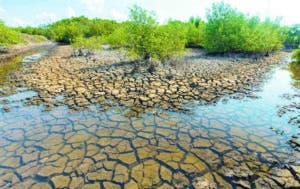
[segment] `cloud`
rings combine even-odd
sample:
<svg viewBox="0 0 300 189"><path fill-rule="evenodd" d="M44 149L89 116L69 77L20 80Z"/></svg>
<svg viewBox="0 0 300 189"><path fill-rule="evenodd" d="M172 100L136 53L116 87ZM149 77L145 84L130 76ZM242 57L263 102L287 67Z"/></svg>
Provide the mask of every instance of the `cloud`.
<svg viewBox="0 0 300 189"><path fill-rule="evenodd" d="M5 13L6 11L4 8L0 7L0 13Z"/></svg>
<svg viewBox="0 0 300 189"><path fill-rule="evenodd" d="M32 25L35 25L48 24L56 21L59 20L58 16L56 14L49 12L44 11L38 14L36 14L35 19L35 23Z"/></svg>
<svg viewBox="0 0 300 189"><path fill-rule="evenodd" d="M26 26L30 24L26 21L20 18L14 17L10 17L7 23L9 26Z"/></svg>
<svg viewBox="0 0 300 189"><path fill-rule="evenodd" d="M75 11L71 6L68 6L67 9L67 15L68 17L72 17L76 16L76 12Z"/></svg>
<svg viewBox="0 0 300 189"><path fill-rule="evenodd" d="M103 10L104 6L104 0L81 0L81 1L86 7L86 8L89 12L91 14L95 16L101 14Z"/></svg>
<svg viewBox="0 0 300 189"><path fill-rule="evenodd" d="M127 19L128 18L126 14L115 9L114 8L111 12L111 17L116 20L119 21L123 21Z"/></svg>

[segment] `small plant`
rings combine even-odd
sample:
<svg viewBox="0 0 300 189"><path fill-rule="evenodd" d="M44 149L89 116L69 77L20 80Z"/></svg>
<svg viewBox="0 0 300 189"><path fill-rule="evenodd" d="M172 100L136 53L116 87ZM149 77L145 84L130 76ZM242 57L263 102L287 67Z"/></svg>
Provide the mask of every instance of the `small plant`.
<svg viewBox="0 0 300 189"><path fill-rule="evenodd" d="M88 38L78 37L72 42L72 46L75 47L90 49L102 49L101 41L99 37L92 37Z"/></svg>

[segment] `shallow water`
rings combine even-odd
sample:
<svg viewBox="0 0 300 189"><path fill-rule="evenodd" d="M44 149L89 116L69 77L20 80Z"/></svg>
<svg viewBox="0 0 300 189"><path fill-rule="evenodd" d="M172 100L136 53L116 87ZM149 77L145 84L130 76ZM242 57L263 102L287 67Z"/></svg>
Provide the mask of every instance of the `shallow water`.
<svg viewBox="0 0 300 189"><path fill-rule="evenodd" d="M6 82L7 80L7 75L9 75L11 71L15 71L21 69L22 69L23 65L22 67L22 57L18 57L14 59L7 63L1 63L0 66L0 83Z"/></svg>
<svg viewBox="0 0 300 189"><path fill-rule="evenodd" d="M0 101L6 101L0 108L4 106L16 106L16 108L11 108L11 112L0 111L0 188L82 188L83 186L93 188L158 188L177 188L192 187L193 178L200 177L220 188L235 188L242 185L241 181L248 183L252 188L254 182L257 178L275 174L273 168L280 168L287 164L296 165L300 163L300 156L287 142L292 134L298 134L298 128L288 124L289 116L300 113L296 111L280 117L276 113L279 107L289 104L290 100L282 97L286 94L296 94L298 90L296 86L298 75L287 65L273 69L259 91L254 94L259 98L234 99L229 96L212 105L190 107L193 113L189 114L164 111L157 109L149 109L145 110L137 108L115 107L106 111L100 111L99 107L93 106L89 110L78 112L70 112L67 107L58 107L51 111L43 111L43 106L24 106L24 100L37 93L23 89L18 89L23 92L6 97L1 97Z"/></svg>

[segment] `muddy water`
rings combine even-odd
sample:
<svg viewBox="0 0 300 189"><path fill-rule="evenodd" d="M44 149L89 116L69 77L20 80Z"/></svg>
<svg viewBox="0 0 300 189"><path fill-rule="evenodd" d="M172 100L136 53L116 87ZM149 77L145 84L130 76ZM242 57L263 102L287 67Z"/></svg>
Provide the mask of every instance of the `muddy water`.
<svg viewBox="0 0 300 189"><path fill-rule="evenodd" d="M18 70L22 68L23 67L22 64L22 57L18 57L14 59L7 63L0 64L0 82L2 83L7 81L7 77L11 71L16 70Z"/></svg>
<svg viewBox="0 0 300 189"><path fill-rule="evenodd" d="M107 111L100 111L96 105L85 111L77 112L70 112L67 107L58 107L51 111L43 111L43 106L24 106L25 99L37 93L18 87L19 93L9 96L0 97L0 108L10 107L9 111L1 110L0 115L0 188L150 188L274 188L296 187L300 186L296 171L299 166L300 159L299 152L292 148L287 143L291 135L295 135L299 131L297 127L288 124L290 114L279 117L276 113L279 107L290 103L288 99L282 97L286 94L297 94L297 77L297 66L284 66L273 69L263 84L261 89L255 93L258 98L236 99L232 97L226 97L216 104L212 105L190 107L193 113L189 114L169 112L156 109L146 109L119 107L115 107ZM291 114L300 114L296 111Z"/></svg>

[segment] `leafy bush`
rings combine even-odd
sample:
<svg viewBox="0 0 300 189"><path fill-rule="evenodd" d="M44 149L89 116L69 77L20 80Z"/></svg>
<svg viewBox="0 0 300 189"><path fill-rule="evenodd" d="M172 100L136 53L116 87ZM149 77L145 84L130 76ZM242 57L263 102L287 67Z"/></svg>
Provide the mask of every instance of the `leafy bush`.
<svg viewBox="0 0 300 189"><path fill-rule="evenodd" d="M84 34L85 37L100 36L107 36L113 33L116 28L118 24L116 21L103 19L94 19L89 21L88 20L87 26L87 30Z"/></svg>
<svg viewBox="0 0 300 189"><path fill-rule="evenodd" d="M169 25L158 26L158 24L155 19L155 15L153 12L149 12L135 5L130 11L130 16L131 22L127 28L128 40L129 50L129 54L135 56L140 59L147 59L151 58L163 60L169 59L168 58L173 55L184 49L185 41L185 34L179 30L179 28Z"/></svg>
<svg viewBox="0 0 300 189"><path fill-rule="evenodd" d="M153 43L153 50L154 58L165 60L170 58L171 56L175 55L179 55L183 52L185 48L186 38L184 31L180 31L180 30L179 26L178 28L174 26L168 25L158 26L156 33L155 31L156 41L157 39L156 43Z"/></svg>
<svg viewBox="0 0 300 189"><path fill-rule="evenodd" d="M266 52L275 50L281 47L284 40L284 37L281 31L281 28L278 20L274 22L268 19L261 23L258 17L254 17L252 18L247 20L246 25L246 26L243 31L244 35L245 43L243 47L243 52Z"/></svg>
<svg viewBox="0 0 300 189"><path fill-rule="evenodd" d="M76 39L74 38L82 37L87 30L87 25L88 19L84 17L76 17L78 18L64 19L53 24L48 26L47 33L48 37L58 42L67 43L69 44L70 43Z"/></svg>
<svg viewBox="0 0 300 189"><path fill-rule="evenodd" d="M204 36L203 35L203 31L205 23L199 18L197 18L191 17L189 21L190 22L184 22L176 20L169 20L168 25L170 25L170 27L174 27L178 29L178 31L183 32L185 36L185 40L186 42L185 46L189 48L199 47L203 47L203 40Z"/></svg>
<svg viewBox="0 0 300 189"><path fill-rule="evenodd" d="M201 19L200 17L195 17L191 16L193 17L190 17L188 24L189 23L193 25L197 28L198 28L204 23Z"/></svg>
<svg viewBox="0 0 300 189"><path fill-rule="evenodd" d="M46 32L47 32L46 28L43 26L37 27L33 27L27 26L29 27L19 27L15 28L16 31L27 34L34 35L41 35L46 36Z"/></svg>
<svg viewBox="0 0 300 189"><path fill-rule="evenodd" d="M202 18L196 17L191 17L186 25L187 31L186 38L187 40L186 47L203 47L204 33L205 22L200 19Z"/></svg>
<svg viewBox="0 0 300 189"><path fill-rule="evenodd" d="M296 24L290 27L286 27L284 28L284 32L286 36L286 38L284 42L285 47L290 48L297 48L300 44L300 24Z"/></svg>
<svg viewBox="0 0 300 189"><path fill-rule="evenodd" d="M99 37L94 37L86 38L82 37L78 37L73 40L72 46L76 47L80 47L88 49L102 49L101 41Z"/></svg>
<svg viewBox="0 0 300 189"><path fill-rule="evenodd" d="M211 53L241 52L266 52L271 51L277 49L281 46L284 39L281 30L280 26L278 21L273 22L269 20L262 22L256 17L248 18L242 13L231 7L230 5L223 2L219 3L214 3L211 9L212 10L208 10L207 15L208 22L205 27L204 34L204 46L207 51Z"/></svg>
<svg viewBox="0 0 300 189"><path fill-rule="evenodd" d="M75 17L61 20L49 25L42 28L32 28L30 27L18 29L25 33L34 34L38 34L42 33L49 38L58 42L64 43L71 44L76 41L82 42L83 38L87 38L87 42L91 42L91 40L95 40L95 36L99 41L99 37L104 38L113 33L116 28L118 24L116 21L111 20L95 19L91 20L83 16L79 17ZM93 39L88 39L91 38Z"/></svg>
<svg viewBox="0 0 300 189"><path fill-rule="evenodd" d="M119 26L112 32L113 33L107 36L108 37L103 37L103 42L110 44L112 48L117 48L124 47L128 46L128 31L131 23L127 22L126 22L119 24Z"/></svg>
<svg viewBox="0 0 300 189"><path fill-rule="evenodd" d="M293 84L294 86L299 88L300 86L300 64L296 62L293 62L288 65L288 70L290 71L292 79L293 79Z"/></svg>
<svg viewBox="0 0 300 189"><path fill-rule="evenodd" d="M294 50L292 54L292 58L295 62L300 63L300 47L299 45L299 49Z"/></svg>
<svg viewBox="0 0 300 189"><path fill-rule="evenodd" d="M22 38L19 32L13 30L13 29L6 27L2 21L0 21L0 46L7 46L20 43L21 41L22 43Z"/></svg>

